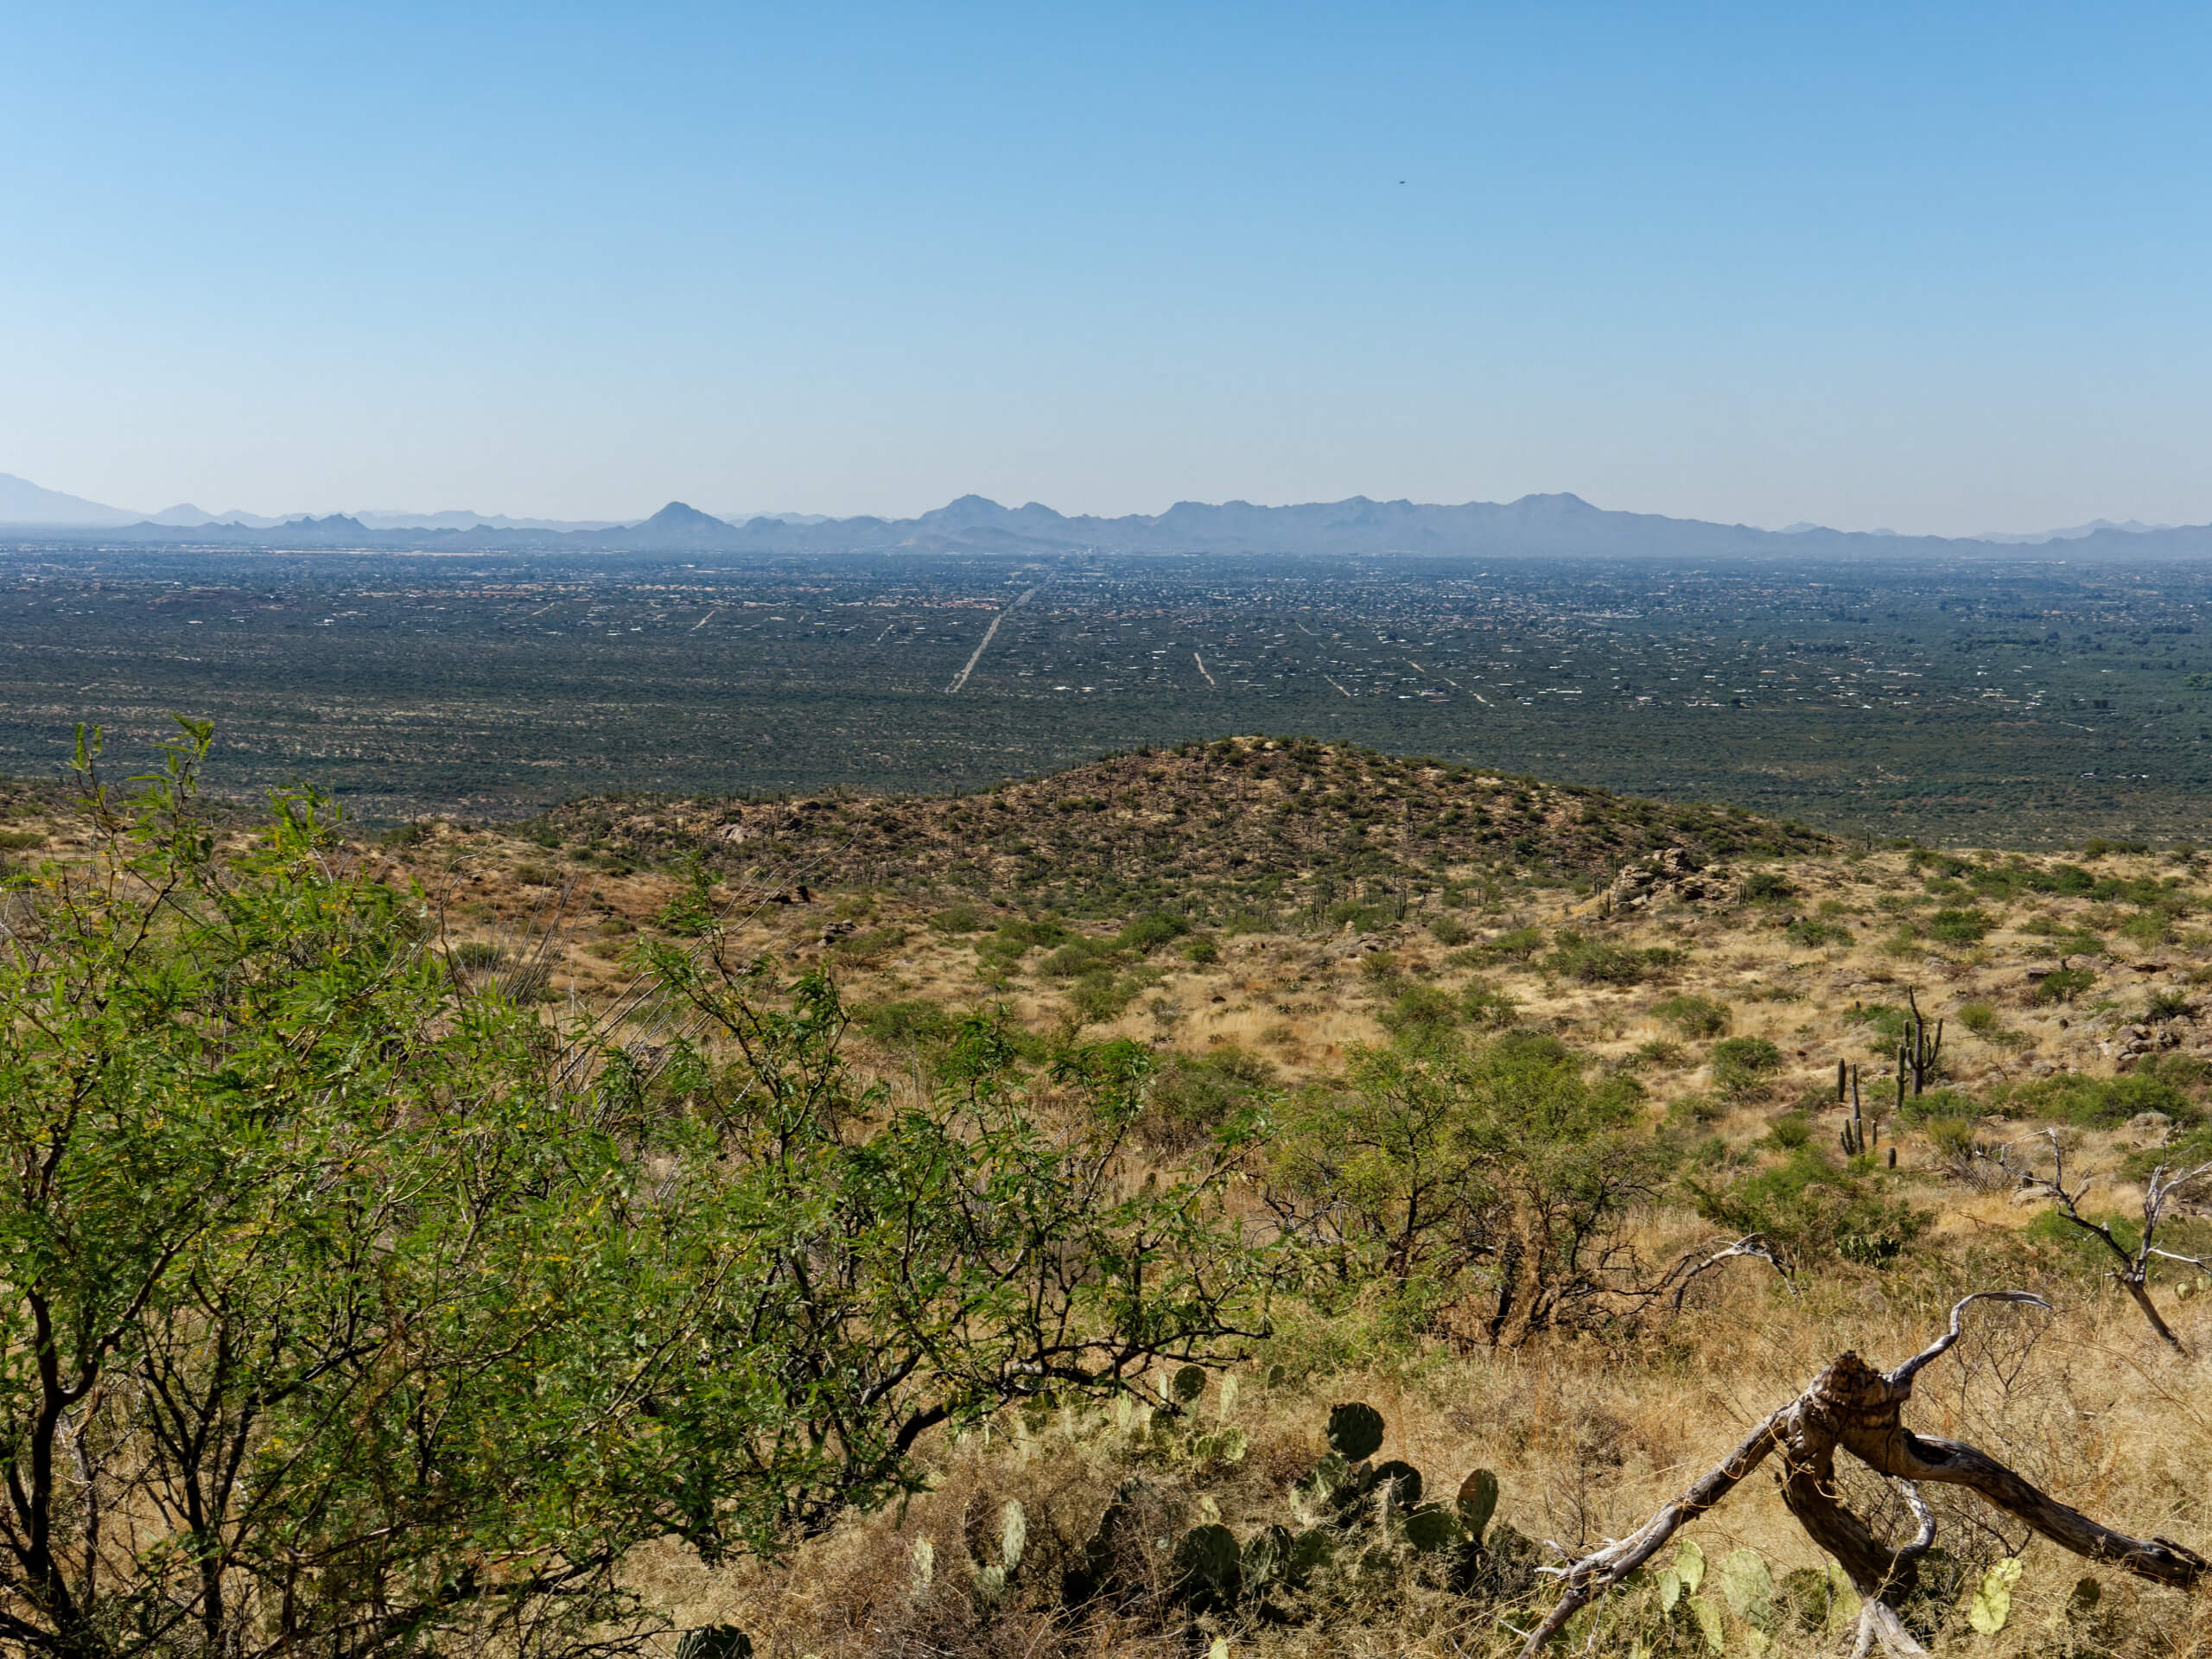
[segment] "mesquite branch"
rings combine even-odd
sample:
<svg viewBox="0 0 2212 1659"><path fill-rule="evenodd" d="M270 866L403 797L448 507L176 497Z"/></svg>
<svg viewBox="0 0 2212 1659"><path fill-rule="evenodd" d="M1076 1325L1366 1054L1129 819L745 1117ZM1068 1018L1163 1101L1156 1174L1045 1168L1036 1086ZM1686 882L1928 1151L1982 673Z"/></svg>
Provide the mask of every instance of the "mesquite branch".
<svg viewBox="0 0 2212 1659"><path fill-rule="evenodd" d="M1878 1641L1894 1656L1920 1653L1893 1610L1916 1583L1919 1560L1935 1541L1935 1519L1917 1491L1917 1483L1940 1482L1966 1486L2065 1549L2175 1587L2192 1590L2212 1567L2192 1550L2164 1538L2142 1540L2113 1530L2050 1497L2007 1467L1973 1446L1913 1433L1899 1420L1917 1374L1960 1340L1963 1312L1974 1300L1990 1300L2050 1306L2031 1293L1979 1292L1955 1306L1946 1333L1890 1372L1878 1372L1853 1351L1838 1356L1798 1397L1764 1418L1730 1454L1630 1535L1553 1571L1565 1581L1566 1593L1526 1641L1522 1659L1533 1658L1579 1611L1649 1560L1682 1525L1715 1506L1772 1452L1782 1454L1783 1500L1815 1542L1838 1560L1865 1601L1859 1638L1859 1655ZM1899 1481L1919 1523L1917 1536L1900 1548L1887 1546L1839 1499L1834 1464L1838 1451L1847 1451L1878 1472Z"/></svg>

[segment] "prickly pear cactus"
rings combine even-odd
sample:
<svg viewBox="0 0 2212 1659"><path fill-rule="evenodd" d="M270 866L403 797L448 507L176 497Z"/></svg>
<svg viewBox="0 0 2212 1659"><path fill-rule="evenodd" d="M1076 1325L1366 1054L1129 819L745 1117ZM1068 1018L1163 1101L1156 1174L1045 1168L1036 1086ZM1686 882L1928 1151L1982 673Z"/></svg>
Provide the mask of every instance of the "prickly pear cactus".
<svg viewBox="0 0 2212 1659"><path fill-rule="evenodd" d="M1311 1527L1334 1515L1337 1501L1351 1480L1351 1466L1339 1455L1333 1452L1325 1454L1306 1478L1294 1485L1291 1495L1294 1512L1301 1522Z"/></svg>
<svg viewBox="0 0 2212 1659"><path fill-rule="evenodd" d="M1455 1503L1459 1519L1471 1541L1478 1545L1497 1509L1500 1488L1495 1474L1485 1467L1471 1471L1460 1484Z"/></svg>
<svg viewBox="0 0 2212 1659"><path fill-rule="evenodd" d="M1757 1551L1741 1548L1723 1559L1719 1573L1723 1597L1732 1611L1758 1629L1766 1630L1772 1622L1773 1580L1767 1562Z"/></svg>
<svg viewBox="0 0 2212 1659"><path fill-rule="evenodd" d="M1450 1510L1439 1506L1426 1506L1411 1510L1404 1518L1404 1537L1415 1551L1427 1554L1442 1552L1464 1541L1465 1534L1458 1517Z"/></svg>
<svg viewBox="0 0 2212 1659"><path fill-rule="evenodd" d="M974 1566L974 1586L978 1598L988 1604L1000 1599L1018 1574L1027 1541L1027 1514L1018 1499L998 1503L981 1491L970 1498L963 1517L963 1539Z"/></svg>
<svg viewBox="0 0 2212 1659"><path fill-rule="evenodd" d="M677 1659L752 1659L755 1648L748 1635L734 1624L721 1624L689 1630L683 1634L677 1649Z"/></svg>
<svg viewBox="0 0 2212 1659"><path fill-rule="evenodd" d="M1204 1368L1196 1364L1185 1364L1175 1371L1171 1377L1169 1387L1170 1397L1179 1405L1187 1406L1199 1398L1205 1389L1209 1377Z"/></svg>
<svg viewBox="0 0 2212 1659"><path fill-rule="evenodd" d="M1295 1541L1289 1529L1278 1524L1262 1529L1244 1541L1241 1554L1241 1571L1243 1592L1249 1595L1262 1594L1272 1585L1283 1579L1290 1565Z"/></svg>
<svg viewBox="0 0 2212 1659"><path fill-rule="evenodd" d="M1287 1587L1300 1589L1310 1582L1315 1573L1331 1564L1336 1549L1336 1541L1329 1533L1318 1529L1308 1529L1294 1535L1282 1576Z"/></svg>
<svg viewBox="0 0 2212 1659"><path fill-rule="evenodd" d="M1191 1529L1177 1543L1171 1560L1171 1574L1175 1592L1182 1599L1224 1609L1234 1605L1242 1590L1242 1552L1234 1534L1224 1526L1211 1523Z"/></svg>
<svg viewBox="0 0 2212 1659"><path fill-rule="evenodd" d="M1339 1404L1332 1409L1325 1433L1332 1450L1351 1464L1363 1461L1378 1450L1383 1439L1384 1421L1380 1413L1362 1402Z"/></svg>
<svg viewBox="0 0 2212 1659"><path fill-rule="evenodd" d="M1972 1599L1968 1615L1969 1623L1975 1630L1985 1636L1994 1636L2004 1629L2010 1614L2012 1591L2022 1573L2023 1565L2019 1559L2010 1556L1993 1564L1984 1573Z"/></svg>
<svg viewBox="0 0 2212 1659"><path fill-rule="evenodd" d="M1410 1510L1420 1502L1424 1482L1419 1470L1408 1463L1394 1459L1377 1465L1371 1473L1374 1485L1382 1495L1389 1507L1395 1510Z"/></svg>

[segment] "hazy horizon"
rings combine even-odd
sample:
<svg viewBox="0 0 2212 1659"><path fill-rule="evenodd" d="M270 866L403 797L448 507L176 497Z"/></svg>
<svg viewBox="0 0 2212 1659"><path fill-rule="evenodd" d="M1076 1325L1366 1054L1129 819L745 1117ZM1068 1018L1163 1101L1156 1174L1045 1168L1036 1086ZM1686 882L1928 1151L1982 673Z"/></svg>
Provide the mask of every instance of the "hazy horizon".
<svg viewBox="0 0 2212 1659"><path fill-rule="evenodd" d="M812 515L774 508L718 509L677 498L645 511L595 519L561 520L542 514L476 508L310 507L270 512L238 506L211 512L188 501L154 509L134 508L45 490L19 475L0 472L0 528L73 527L71 518L10 513L11 488L24 485L136 520L164 518L184 511L204 513L211 523L240 522L272 525L302 518L346 517L376 528L399 523L473 518L521 528L575 529L639 524L669 505L688 506L735 525L760 518L807 521L874 516L897 522L912 520L982 493L960 490L943 496L928 506L894 514ZM2099 529L2147 531L2177 527L2134 519L2101 518L2076 524L1987 528L1960 537L1965 539L2035 541L2069 537ZM1068 512L1050 502L1000 501L988 497L994 505L1012 509L1039 505L1072 518L1087 516L1157 518L1184 500L1122 514L1087 515ZM1810 529L1840 529L1800 519L1786 524L1760 524L1743 518L1719 518L1709 522L1783 532ZM1271 508L1332 505L1310 501L1250 502L1231 498L1200 505L1240 505ZM1604 511L1637 513L1648 511L1637 505L1593 502L1574 492L1536 493L1571 495ZM1898 531L1895 526L1868 526L1871 533L1914 536L1923 532ZM1418 505L1513 505L1510 503L1414 503Z"/></svg>
<svg viewBox="0 0 2212 1659"><path fill-rule="evenodd" d="M440 7L35 10L16 19L0 219L27 257L0 262L0 469L99 503L321 514L370 501L563 520L633 519L676 498L708 510L910 517L963 492L1111 517L1190 501L1503 500L1548 492L1679 518L1966 536L2111 521L2212 522L2204 172L2198 105L2212 16L2189 10L1868 6L1834 14L1752 6L1125 8L1095 16L862 3L837 12L652 4L543 14Z"/></svg>

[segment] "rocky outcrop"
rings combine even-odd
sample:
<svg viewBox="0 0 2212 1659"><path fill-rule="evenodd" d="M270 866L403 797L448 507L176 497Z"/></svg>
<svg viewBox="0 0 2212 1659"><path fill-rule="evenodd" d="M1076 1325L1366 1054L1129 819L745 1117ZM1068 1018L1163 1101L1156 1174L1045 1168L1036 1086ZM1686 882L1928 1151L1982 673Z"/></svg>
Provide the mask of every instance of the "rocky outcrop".
<svg viewBox="0 0 2212 1659"><path fill-rule="evenodd" d="M1687 848L1672 845L1624 868L1605 892L1607 907L1615 912L1643 910L1668 901L1693 902L1725 896L1725 884L1717 881Z"/></svg>

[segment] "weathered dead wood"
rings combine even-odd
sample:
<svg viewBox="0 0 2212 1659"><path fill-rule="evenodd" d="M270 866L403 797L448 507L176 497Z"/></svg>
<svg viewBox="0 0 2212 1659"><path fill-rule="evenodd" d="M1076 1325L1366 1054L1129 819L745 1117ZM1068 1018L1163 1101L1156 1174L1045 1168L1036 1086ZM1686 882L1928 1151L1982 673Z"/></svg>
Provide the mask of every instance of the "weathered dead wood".
<svg viewBox="0 0 2212 1659"><path fill-rule="evenodd" d="M2203 1260L2177 1255L2155 1247L2155 1240L2167 1203L2183 1189L2212 1175L2212 1161L2171 1174L2163 1164L2153 1169L2145 1190L2143 1208L2144 1224L2136 1247L2132 1249L2123 1245L2109 1226L2082 1215L2078 1205L2088 1191L2087 1181L2070 1190L2065 1185L2063 1150L2056 1129L2046 1131L2054 1160L2053 1173L2048 1179L2031 1174L2025 1183L2050 1193L2059 1215L2082 1232L2101 1242L2120 1265L2109 1274L2128 1294L2156 1334L2178 1353L2189 1351L2164 1319L2149 1294L2147 1285L2150 1261L2154 1256L2182 1262L2211 1273Z"/></svg>
<svg viewBox="0 0 2212 1659"><path fill-rule="evenodd" d="M2212 1567L2192 1550L2162 1537L2145 1541L2113 1530L2050 1497L2006 1466L1970 1446L1916 1434L1901 1424L1901 1412L1918 1373L1961 1339L1963 1311L1974 1301L1989 1300L2050 1306L2031 1293L1976 1292L1954 1306L1946 1333L1892 1370L1880 1373L1853 1351L1838 1356L1797 1398L1764 1418L1730 1454L1632 1534L1551 1572L1564 1580L1565 1595L1526 1640L1522 1659L1533 1656L1583 1608L1649 1561L1683 1524L1715 1506L1772 1452L1782 1453L1783 1500L1815 1542L1840 1563L1864 1600L1856 1651L1863 1656L1877 1641L1893 1656L1922 1653L1894 1610L1916 1582L1918 1562L1935 1541L1936 1522L1916 1486L1929 1480L1967 1487L2065 1549L2172 1586L2192 1590ZM1898 1481L1919 1524L1915 1538L1892 1548L1840 1501L1834 1465L1838 1451L1847 1452L1878 1472Z"/></svg>
<svg viewBox="0 0 2212 1659"><path fill-rule="evenodd" d="M1734 1259L1756 1258L1773 1268L1794 1298L1798 1289L1790 1274L1763 1235L1753 1233L1698 1262L1694 1252L1686 1255L1646 1299L1644 1306L1672 1287L1671 1307L1679 1313L1692 1282L1701 1274Z"/></svg>

